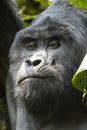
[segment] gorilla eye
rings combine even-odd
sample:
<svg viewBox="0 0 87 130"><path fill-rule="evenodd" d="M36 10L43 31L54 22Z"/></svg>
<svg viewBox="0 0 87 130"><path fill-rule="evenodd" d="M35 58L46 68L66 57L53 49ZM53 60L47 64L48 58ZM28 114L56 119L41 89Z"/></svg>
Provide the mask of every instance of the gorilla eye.
<svg viewBox="0 0 87 130"><path fill-rule="evenodd" d="M37 48L38 47L37 43L32 42L28 44L28 48L31 50L33 50Z"/></svg>
<svg viewBox="0 0 87 130"><path fill-rule="evenodd" d="M29 43L24 43L24 45L26 49L35 50L38 46L38 44L34 42L27 42Z"/></svg>
<svg viewBox="0 0 87 130"><path fill-rule="evenodd" d="M36 39L28 38L24 39L23 38L22 45L22 46L26 48L27 49L33 50L37 48L38 46L39 45L35 42L37 42Z"/></svg>
<svg viewBox="0 0 87 130"><path fill-rule="evenodd" d="M61 46L60 41L59 43L56 39L55 41L52 41L49 46L50 47L53 49L56 49L60 47Z"/></svg>

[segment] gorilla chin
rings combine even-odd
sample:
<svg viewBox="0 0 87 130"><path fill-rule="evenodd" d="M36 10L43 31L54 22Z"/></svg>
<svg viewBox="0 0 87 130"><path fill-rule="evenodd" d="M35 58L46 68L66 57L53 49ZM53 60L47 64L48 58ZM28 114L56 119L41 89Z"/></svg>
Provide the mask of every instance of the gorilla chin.
<svg viewBox="0 0 87 130"><path fill-rule="evenodd" d="M63 79L62 81L57 79L54 78L56 77L48 76L50 77L42 76L44 77L36 76L30 76L32 77L27 77L21 80L18 84L15 91L16 92L15 96L17 97L18 101L20 101L24 102L25 105L27 110L31 113L33 113L35 115L48 117L50 114L51 112L51 114L57 111L58 111L57 105L58 106L59 106L59 102L58 99L62 99L61 94L62 96L60 89L59 90L60 86L59 85L63 86Z"/></svg>

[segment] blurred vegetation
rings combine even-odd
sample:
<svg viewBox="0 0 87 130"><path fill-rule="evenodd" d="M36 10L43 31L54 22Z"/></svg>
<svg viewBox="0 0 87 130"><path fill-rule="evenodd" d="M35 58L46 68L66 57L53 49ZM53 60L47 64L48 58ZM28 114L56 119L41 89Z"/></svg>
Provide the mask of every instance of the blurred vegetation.
<svg viewBox="0 0 87 130"><path fill-rule="evenodd" d="M17 0L19 11L18 12L21 16L25 26L28 26L31 21L35 18L36 18L38 14L47 8L52 2L51 2L47 0Z"/></svg>
<svg viewBox="0 0 87 130"><path fill-rule="evenodd" d="M87 0L70 0L70 3L77 7L84 9L87 9Z"/></svg>
<svg viewBox="0 0 87 130"><path fill-rule="evenodd" d="M16 0L18 4L19 10L20 11L18 11L22 18L23 22L25 26L28 26L33 19L37 17L37 15L48 7L52 2L52 0ZM76 7L80 8L87 9L87 0L69 0L70 4L74 5Z"/></svg>

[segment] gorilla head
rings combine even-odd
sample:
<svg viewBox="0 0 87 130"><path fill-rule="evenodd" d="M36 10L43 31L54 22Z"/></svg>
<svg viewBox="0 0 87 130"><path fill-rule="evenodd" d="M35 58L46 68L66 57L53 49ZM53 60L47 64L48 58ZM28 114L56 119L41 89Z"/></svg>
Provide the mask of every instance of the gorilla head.
<svg viewBox="0 0 87 130"><path fill-rule="evenodd" d="M36 20L34 20L30 27L27 28L17 33L16 37L12 46L10 50L10 70L9 72L13 82L14 86L14 91L18 106L22 103L27 112L27 115L30 114L38 117L51 118L56 114L60 114L60 112L64 112L69 111L80 104L81 100L81 93L76 91L72 86L71 84L71 80L73 75L81 62L81 61L87 50L87 28L86 21L87 23L87 18L82 10L77 9L65 3L60 2L59 5L56 1L54 4L49 7L48 8L48 9L41 13ZM18 120L17 118L17 122L18 124Z"/></svg>

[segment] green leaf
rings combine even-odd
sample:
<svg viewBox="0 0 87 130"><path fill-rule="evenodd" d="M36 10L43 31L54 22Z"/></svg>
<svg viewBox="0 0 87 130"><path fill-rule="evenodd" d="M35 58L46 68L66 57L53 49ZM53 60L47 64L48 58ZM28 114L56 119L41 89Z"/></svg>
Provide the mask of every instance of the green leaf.
<svg viewBox="0 0 87 130"><path fill-rule="evenodd" d="M80 91L84 92L83 93L83 97L82 97L84 102L85 100L87 104L87 53L83 60L80 66L74 76L73 75L72 84L73 86Z"/></svg>

